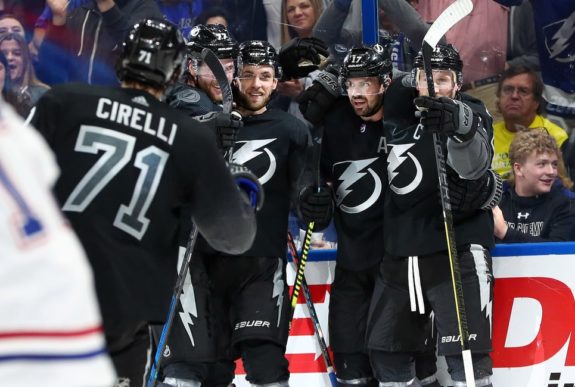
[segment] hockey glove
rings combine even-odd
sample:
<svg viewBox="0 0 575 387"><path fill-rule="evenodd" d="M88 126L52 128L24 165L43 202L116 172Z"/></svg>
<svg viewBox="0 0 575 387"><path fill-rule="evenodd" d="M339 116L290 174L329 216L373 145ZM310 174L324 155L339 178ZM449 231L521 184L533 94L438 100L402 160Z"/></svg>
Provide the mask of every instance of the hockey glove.
<svg viewBox="0 0 575 387"><path fill-rule="evenodd" d="M258 211L262 208L264 201L264 193L263 188L258 179L248 168L242 165L234 163L229 163L228 167L232 176L241 190L245 192L253 208Z"/></svg>
<svg viewBox="0 0 575 387"><path fill-rule="evenodd" d="M468 180L462 179L454 172L450 170L447 174L447 178L451 205L453 210L468 212L474 211L479 209L484 210L490 210L498 204L502 195L502 181L499 175L494 170L488 170L483 176L476 180Z"/></svg>
<svg viewBox="0 0 575 387"><path fill-rule="evenodd" d="M319 126L323 120L325 115L330 109L340 94L340 89L338 79L339 72L336 66L329 66L326 70L322 71L313 82L313 84L299 95L296 100L299 104L299 108L305 119L312 123L315 126Z"/></svg>
<svg viewBox="0 0 575 387"><path fill-rule="evenodd" d="M449 136L456 142L461 143L471 140L474 136L480 121L478 115L474 114L470 107L460 101L451 99L446 97L437 97L421 96L414 99L415 106L421 111L421 123L426 131L440 133Z"/></svg>
<svg viewBox="0 0 575 387"><path fill-rule="evenodd" d="M281 47L279 53L279 62L283 71L283 80L306 77L309 73L318 69L320 65L329 55L328 47L324 42L314 37L308 38L295 38L290 41Z"/></svg>
<svg viewBox="0 0 575 387"><path fill-rule="evenodd" d="M236 111L229 114L222 112L211 112L203 115L194 117L194 119L209 126L216 135L218 146L223 149L228 149L233 147L237 139L237 135L241 127L243 127L243 122L241 121L241 117Z"/></svg>
<svg viewBox="0 0 575 387"><path fill-rule="evenodd" d="M332 189L328 185L323 185L318 188L317 186L307 186L300 192L298 200L300 220L306 223L313 221L314 223L314 230L321 230L326 228L330 223L333 213Z"/></svg>

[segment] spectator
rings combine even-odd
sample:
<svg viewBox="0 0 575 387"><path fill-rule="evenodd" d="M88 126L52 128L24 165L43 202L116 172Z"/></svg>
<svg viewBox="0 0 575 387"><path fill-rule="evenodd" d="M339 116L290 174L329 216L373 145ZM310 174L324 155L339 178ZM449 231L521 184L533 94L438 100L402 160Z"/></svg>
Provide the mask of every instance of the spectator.
<svg viewBox="0 0 575 387"><path fill-rule="evenodd" d="M541 78L535 71L522 66L510 66L503 74L499 82L496 94L498 98L498 108L503 117L503 121L499 121L493 125L494 131L494 143L495 151L493 159L493 167L504 179L511 173L512 165L509 160L509 147L517 132L522 129L542 127L546 129L552 137L556 139L558 146L562 146L568 136L564 130L541 115L543 99L542 97L543 85Z"/></svg>
<svg viewBox="0 0 575 387"><path fill-rule="evenodd" d="M322 0L282 0L282 44L284 45L294 38L307 38L311 37L313 28L322 12L323 8ZM310 86L315 74L310 75L302 78L290 77L285 75L278 84L277 89L279 96L274 103L280 108L286 111L304 122L305 120L299 110L299 106L295 101L296 97L306 88Z"/></svg>
<svg viewBox="0 0 575 387"><path fill-rule="evenodd" d="M31 108L29 101L23 101L19 96L14 90L10 76L8 62L5 55L0 51L0 87L2 98L12 106L23 118Z"/></svg>
<svg viewBox="0 0 575 387"><path fill-rule="evenodd" d="M16 33L8 33L0 36L0 50L6 57L8 64L9 73L13 88L16 93L18 101L18 111L21 115L26 116L30 109L49 88L48 86L39 81L36 77L30 53L24 37Z"/></svg>
<svg viewBox="0 0 575 387"><path fill-rule="evenodd" d="M11 33L15 33L19 34L26 39L26 32L24 26L16 16L11 14L4 14L0 16L0 34Z"/></svg>
<svg viewBox="0 0 575 387"><path fill-rule="evenodd" d="M323 0L284 0L283 2L281 19L282 27L282 34L281 41L283 45L295 37L310 37L312 34L312 30L323 11Z"/></svg>
<svg viewBox="0 0 575 387"><path fill-rule="evenodd" d="M510 181L510 186L505 190L499 207L494 208L494 234L499 241L504 243L568 241L573 221L570 215L570 200L563 192L563 185L570 187L573 183L567 178L561 178L558 172L562 163L562 156L555 140L544 128L519 132L510 146L509 153L513 171ZM562 185L557 181L559 176Z"/></svg>
<svg viewBox="0 0 575 387"><path fill-rule="evenodd" d="M39 57L41 66L50 66L50 79L43 79L51 84L75 81L96 84L118 85L114 68L119 50L115 49L120 43L132 25L144 18L151 18L162 19L163 16L154 0L118 0L117 4L114 0L78 0L69 2L65 0L47 0L47 4L51 10L52 14L51 23L47 25L46 35L40 48Z"/></svg>
<svg viewBox="0 0 575 387"><path fill-rule="evenodd" d="M573 30L573 25L575 18L575 2L571 0L493 0L501 4L508 5L516 5L529 2L533 6L532 20L540 62L542 77L545 87L543 91L543 97L547 102L545 109L548 113L548 118L556 122L569 131L575 129L575 73L574 69L575 63L575 34Z"/></svg>
<svg viewBox="0 0 575 387"><path fill-rule="evenodd" d="M199 15L194 24L196 25L221 24L227 28L229 27L231 18L227 11L221 7L216 6L207 8Z"/></svg>
<svg viewBox="0 0 575 387"><path fill-rule="evenodd" d="M188 36L191 29L197 23L196 18L202 11L204 1L176 0L156 0L158 7L167 20L178 26L184 37Z"/></svg>

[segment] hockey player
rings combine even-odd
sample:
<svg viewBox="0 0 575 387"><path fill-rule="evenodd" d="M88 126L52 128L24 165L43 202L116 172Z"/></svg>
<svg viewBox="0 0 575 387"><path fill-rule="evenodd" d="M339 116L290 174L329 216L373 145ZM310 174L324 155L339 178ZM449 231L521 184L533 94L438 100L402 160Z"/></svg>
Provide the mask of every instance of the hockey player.
<svg viewBox="0 0 575 387"><path fill-rule="evenodd" d="M387 138L404 135L410 124L418 124L411 110L401 106L411 106L416 93L415 89L402 86L402 78L391 83L391 64L382 49L365 47L352 49L346 58L339 79L349 98L334 101L338 94L336 77L325 71L314 84L301 98L301 108L306 118L317 125L325 123L325 133L322 142L322 159L323 173L334 185L336 205L335 222L338 233L338 251L336 271L330 299L330 335L338 377L342 385L377 385L377 381L370 381L374 373L382 381L378 369L379 359L368 359L364 338L367 327L373 333L373 323L367 324L369 305L377 279L378 267L386 247L381 241L393 239L398 226L386 223L388 207L382 200L394 190L402 191L411 187L389 185L385 170L393 182L395 177L395 168L402 159L411 160L410 156L395 155L387 146ZM492 172L486 172L476 181L449 180L453 209L479 208L489 201L498 186ZM417 355L416 370L420 385L436 385L434 358L424 351L425 345L405 349ZM393 102L399 94L390 91L398 88L411 93L409 97ZM436 193L432 197L434 206L440 206ZM306 203L305 197L301 207L313 207L313 203ZM424 314L421 318L422 328L427 318Z"/></svg>
<svg viewBox="0 0 575 387"><path fill-rule="evenodd" d="M31 128L23 124L21 120L4 102L0 102L0 235L1 242L0 287L0 379L3 386L44 386L51 387L94 386L107 387L112 385L115 379L112 364L106 352L105 343L92 275L86 256L77 238L68 226L58 207L51 191L58 174L58 169L53 155L39 134Z"/></svg>
<svg viewBox="0 0 575 387"><path fill-rule="evenodd" d="M56 185L56 195L85 248L95 272L96 288L101 305L108 346L119 376L135 384L142 383L148 342L147 326L151 322L161 322L165 319L175 278L179 221L182 206L191 206L193 219L201 234L216 249L233 254L242 253L252 245L256 226L254 211L234 182L221 156L211 131L159 101L167 84L177 76L185 48L183 38L175 26L163 21L147 20L133 26L124 43L117 69L122 88L109 88L83 85L69 85L54 88L41 99L31 120L55 152L62 174Z"/></svg>
<svg viewBox="0 0 575 387"><path fill-rule="evenodd" d="M187 45L187 70L179 83L167 93L166 101L172 106L184 111L193 117L204 115L216 111L221 111L222 95L218 83L209 67L201 59L201 52L203 48L211 49L219 59L226 73L227 79L231 83L235 70L234 60L237 54L238 44L230 35L227 29L222 25L217 24L213 25L197 25L190 32Z"/></svg>
<svg viewBox="0 0 575 387"><path fill-rule="evenodd" d="M169 343L169 354L164 355L163 383L167 386L227 386L234 378L235 358L242 357L248 380L253 386L288 386L288 363L284 355L288 332L288 315L289 306L285 270L287 224L290 201L297 191L297 182L305 161L309 135L306 125L285 112L266 108L277 85L279 72L276 52L267 41L248 41L240 44L237 62L237 77L234 82L237 111L243 116L244 125L239 132L232 160L248 167L257 175L266 192L265 203L257 215L258 229L253 247L240 256L231 256L218 251L201 248L196 256L205 266L205 274L195 273L194 293L189 295L198 301L184 312L184 339L173 338Z"/></svg>
<svg viewBox="0 0 575 387"><path fill-rule="evenodd" d="M427 315L432 310L438 337L438 353L445 356L454 385L466 385L460 344L457 338L459 333L442 212L438 199L439 191L432 133L439 134L447 161L447 174L451 186L463 185L469 193L479 193L473 201L471 196L456 206L452 205L455 234L469 329L476 386L491 386L492 363L489 354L491 347L492 260L488 249L493 246L493 222L490 208L496 205L489 194L484 197L482 179L494 180L497 176L488 171L493 153L491 118L480 101L459 93L462 82L462 63L456 50L451 46L438 45L430 58L437 97L428 97L421 54L415 58L413 75L420 97L412 87L405 87L401 79L395 81L387 91L384 106L386 124L391 125L387 138L388 184L384 205L385 251L370 308L367 337L372 363L381 386L407 386L413 380L412 361L409 351L417 351L425 346ZM415 107L422 110L421 120L415 119Z"/></svg>
<svg viewBox="0 0 575 387"><path fill-rule="evenodd" d="M377 386L365 343L368 313L380 262L384 253L383 202L387 178L383 103L385 92L391 82L392 63L388 51L379 45L353 48L345 58L339 74L336 68L320 73L313 88L300 98L302 111L306 118L317 125L324 125L321 157L322 175L333 187L335 194L335 206L334 219L338 238L337 261L334 280L331 286L329 310L329 334L339 386ZM418 376L430 387L436 380L434 347L430 344L430 351L418 359ZM321 213L321 209L328 209L319 194L311 195L318 188L309 186L300 197L300 209L307 213ZM321 111L320 104L330 105L335 100L327 113ZM320 192L329 192L329 187L322 187ZM324 212L328 222L329 210ZM340 89L347 95L340 97Z"/></svg>

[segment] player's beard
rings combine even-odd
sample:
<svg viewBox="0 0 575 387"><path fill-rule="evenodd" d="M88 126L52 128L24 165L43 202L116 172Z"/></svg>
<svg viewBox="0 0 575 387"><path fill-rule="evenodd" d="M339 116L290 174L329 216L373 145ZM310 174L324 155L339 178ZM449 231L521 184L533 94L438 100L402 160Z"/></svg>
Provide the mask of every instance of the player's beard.
<svg viewBox="0 0 575 387"><path fill-rule="evenodd" d="M238 105L243 108L251 111L256 112L265 107L268 103L270 99L270 95L268 95L263 98L261 102L257 103L252 103L247 96L243 93L238 93Z"/></svg>
<svg viewBox="0 0 575 387"><path fill-rule="evenodd" d="M360 109L357 109L354 105L354 109L357 115L364 118L368 118L372 116L378 112L381 108L383 104L383 98L379 99L375 101L370 101L366 98L362 97L358 99L365 101L366 105L366 106Z"/></svg>

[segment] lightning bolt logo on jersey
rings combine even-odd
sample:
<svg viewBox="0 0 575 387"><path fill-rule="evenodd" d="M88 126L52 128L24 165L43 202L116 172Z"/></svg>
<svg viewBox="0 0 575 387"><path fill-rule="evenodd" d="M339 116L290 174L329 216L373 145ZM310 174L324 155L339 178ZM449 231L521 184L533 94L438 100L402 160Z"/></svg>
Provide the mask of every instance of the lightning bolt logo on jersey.
<svg viewBox="0 0 575 387"><path fill-rule="evenodd" d="M562 63L575 62L575 11L565 19L546 25L543 29L545 37L546 46L550 56L550 58Z"/></svg>
<svg viewBox="0 0 575 387"><path fill-rule="evenodd" d="M269 181L273 177L276 170L277 164L276 158L270 149L265 146L277 140L276 138L270 139L243 141L238 141L236 144L237 150L233 153L232 162L243 165L254 159L259 158L254 164L257 165L257 168L250 168L258 177L258 179L262 185Z"/></svg>
<svg viewBox="0 0 575 387"><path fill-rule="evenodd" d="M415 144L404 144L390 145L391 149L387 159L388 165L388 171L389 185L391 190L400 195L408 194L418 187L422 180L422 167L418 160L412 153L407 151ZM413 163L416 171L414 178L410 183L401 187L397 187L393 183L394 178L398 175L397 169L408 159Z"/></svg>
<svg viewBox="0 0 575 387"><path fill-rule="evenodd" d="M359 213L371 207L378 199L382 192L382 183L380 178L374 170L368 167L378 159L377 157L364 160L346 161L336 163L333 167L335 176L339 174L335 171L340 171L344 166L345 168L336 180L342 181L337 188L336 195L336 205L344 212L351 214ZM344 205L344 200L353 190L352 186L357 182L364 178L370 181L363 184L372 185L371 194L364 200L358 201L358 199L352 200L348 200Z"/></svg>

